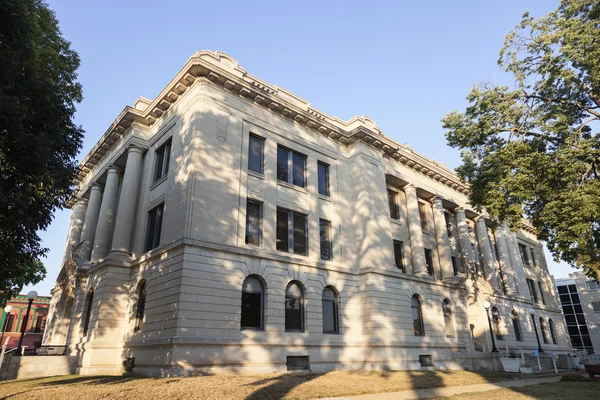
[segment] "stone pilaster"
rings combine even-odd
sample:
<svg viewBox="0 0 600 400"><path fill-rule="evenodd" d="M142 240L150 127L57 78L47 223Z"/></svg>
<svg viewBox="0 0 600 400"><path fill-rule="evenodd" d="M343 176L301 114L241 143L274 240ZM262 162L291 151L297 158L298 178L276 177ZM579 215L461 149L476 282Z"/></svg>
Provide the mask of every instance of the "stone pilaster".
<svg viewBox="0 0 600 400"><path fill-rule="evenodd" d="M476 262L475 255L471 243L469 230L468 223L466 217L464 208L458 207L456 210L456 214L458 234L459 242L461 251L461 255L463 259L463 264L467 267L466 270L468 271L475 272L475 266Z"/></svg>
<svg viewBox="0 0 600 400"><path fill-rule="evenodd" d="M141 177L142 157L143 149L136 147L129 147L128 154L118 206L118 217L115 222L115 226L112 243L111 254L120 257L129 257L131 250L131 241L134 223L134 219L136 208Z"/></svg>
<svg viewBox="0 0 600 400"><path fill-rule="evenodd" d="M119 182L119 170L115 165L108 166L105 186L97 225L91 259L93 263L105 257L110 249L111 237L115 216L115 210L117 198Z"/></svg>
<svg viewBox="0 0 600 400"><path fill-rule="evenodd" d="M73 251L74 247L80 243L83 226L87 208L87 199L79 197L72 208L72 212L67 239L67 242L63 259L63 264L69 259Z"/></svg>
<svg viewBox="0 0 600 400"><path fill-rule="evenodd" d="M516 283L515 270L512 264L510 254L508 233L505 224L501 224L496 227L495 232L500 268L501 268L507 284L507 288L510 294L517 294L518 290Z"/></svg>
<svg viewBox="0 0 600 400"><path fill-rule="evenodd" d="M439 196L435 196L433 199L433 213L438 251L442 273L442 279L445 280L452 279L454 276L452 261L451 249L446 225L443 204L443 198Z"/></svg>
<svg viewBox="0 0 600 400"><path fill-rule="evenodd" d="M85 216L80 239L83 243L78 253L79 257L85 260L89 260L90 258L94 241L96 229L98 221L102 198L102 193L99 185L95 183L91 186L88 204Z"/></svg>
<svg viewBox="0 0 600 400"><path fill-rule="evenodd" d="M411 184L405 185L405 190L407 205L408 227L409 233L413 267L413 274L420 276L429 276L426 263L424 251L422 227L420 217L418 200L415 186Z"/></svg>
<svg viewBox="0 0 600 400"><path fill-rule="evenodd" d="M480 216L476 222L477 235L480 251L482 258L483 268L487 282L496 290L498 287L498 278L497 274L496 261L494 257L490 239L487 231L487 227L484 216Z"/></svg>

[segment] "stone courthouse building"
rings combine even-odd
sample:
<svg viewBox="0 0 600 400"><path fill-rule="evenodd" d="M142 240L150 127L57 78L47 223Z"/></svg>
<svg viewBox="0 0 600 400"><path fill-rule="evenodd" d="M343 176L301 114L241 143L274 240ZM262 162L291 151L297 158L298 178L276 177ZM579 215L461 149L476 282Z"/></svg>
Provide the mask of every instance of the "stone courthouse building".
<svg viewBox="0 0 600 400"><path fill-rule="evenodd" d="M69 204L72 214L63 265L54 290L44 345L67 347L69 355L79 355L79 373L121 373L125 359L135 358L134 372L148 375L227 371L262 372L291 369L418 369L432 364L436 368L462 368L460 357L483 356L493 348L484 303L488 301L497 348L538 349L532 321L547 334L546 352L569 351L565 326L540 244L526 220L518 233L494 224L468 204L468 188L446 167L387 137L368 116L344 121L316 109L300 97L248 74L235 60L220 52L202 51L194 54L154 100L139 98L132 107L125 107L81 164L75 183L79 188ZM535 309L534 320L526 311Z"/></svg>

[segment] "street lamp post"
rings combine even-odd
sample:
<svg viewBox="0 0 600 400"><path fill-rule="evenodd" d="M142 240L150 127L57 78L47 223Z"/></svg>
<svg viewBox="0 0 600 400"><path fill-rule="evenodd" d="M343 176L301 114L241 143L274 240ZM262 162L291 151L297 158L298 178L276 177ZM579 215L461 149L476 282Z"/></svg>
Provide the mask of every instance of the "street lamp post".
<svg viewBox="0 0 600 400"><path fill-rule="evenodd" d="M8 322L10 318L10 313L12 312L13 308L13 306L9 305L4 308L5 316L4 327L3 325L2 333L0 337L0 346L1 348L3 344L2 343L4 335L5 332L8 325Z"/></svg>
<svg viewBox="0 0 600 400"><path fill-rule="evenodd" d="M543 353L544 351L541 346L540 340L535 319L535 311L533 308L529 308L527 311L531 316L538 345L538 352Z"/></svg>
<svg viewBox="0 0 600 400"><path fill-rule="evenodd" d="M489 301L485 301L483 304L484 308L485 308L488 321L490 334L492 341L492 348L491 352L494 353L494 352L498 352L498 350L496 346L494 334L490 317L489 310L491 305Z"/></svg>
<svg viewBox="0 0 600 400"><path fill-rule="evenodd" d="M17 349L17 351L16 355L21 355L21 349L24 336L27 324L30 311L32 303L37 297L38 295L36 291L30 291L27 296L28 300L28 306L26 314L21 327L21 331Z"/></svg>

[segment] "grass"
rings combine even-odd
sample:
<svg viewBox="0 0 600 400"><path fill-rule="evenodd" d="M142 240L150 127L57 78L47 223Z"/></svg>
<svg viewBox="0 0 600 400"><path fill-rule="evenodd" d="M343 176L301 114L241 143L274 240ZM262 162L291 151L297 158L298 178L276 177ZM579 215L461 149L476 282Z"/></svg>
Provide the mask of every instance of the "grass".
<svg viewBox="0 0 600 400"><path fill-rule="evenodd" d="M273 374L251 375L214 375L191 377L161 378L140 378L124 376L65 376L14 381L0 382L0 399L39 399L43 400L66 399L86 400L91 399L141 399L145 400L158 399L246 399L250 400L267 399L310 399L333 396L342 396L399 391L405 390L495 382L512 379L511 375L499 373L476 373L465 371L336 371L323 374Z"/></svg>
<svg viewBox="0 0 600 400"><path fill-rule="evenodd" d="M600 398L598 391L600 388L600 383L588 381L590 382L562 382L542 384L517 388L505 389L476 393L467 393L450 397L443 397L431 398L430 400L438 399L451 400L473 400L477 399L494 400L531 400L535 399L554 400L579 399L577 400L596 399Z"/></svg>

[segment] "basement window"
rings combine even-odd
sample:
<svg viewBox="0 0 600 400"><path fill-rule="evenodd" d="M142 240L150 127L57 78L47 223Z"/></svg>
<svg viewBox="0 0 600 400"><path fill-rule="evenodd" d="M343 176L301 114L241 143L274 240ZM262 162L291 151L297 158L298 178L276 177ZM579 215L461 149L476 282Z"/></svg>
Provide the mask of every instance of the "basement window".
<svg viewBox="0 0 600 400"><path fill-rule="evenodd" d="M419 355L419 360L421 367L433 367L433 360L432 355Z"/></svg>
<svg viewBox="0 0 600 400"><path fill-rule="evenodd" d="M309 356L287 356L286 365L287 367L287 371L309 371L310 367Z"/></svg>

